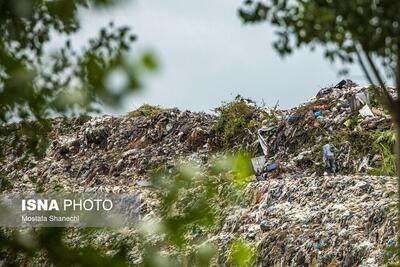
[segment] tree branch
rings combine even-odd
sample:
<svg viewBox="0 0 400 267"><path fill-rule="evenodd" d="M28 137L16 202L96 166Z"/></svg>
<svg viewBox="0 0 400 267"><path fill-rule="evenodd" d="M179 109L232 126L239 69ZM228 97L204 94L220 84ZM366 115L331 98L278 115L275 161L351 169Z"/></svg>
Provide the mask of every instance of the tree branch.
<svg viewBox="0 0 400 267"><path fill-rule="evenodd" d="M361 47L370 66L374 74L374 75L378 81L381 88L380 92L381 91L387 102L388 106L388 107L392 112L395 107L395 103L396 104L393 98L389 93L386 88L385 84L377 68L370 55L366 50L365 48L361 46Z"/></svg>
<svg viewBox="0 0 400 267"><path fill-rule="evenodd" d="M364 73L364 74L371 85L374 85L374 83L368 70L365 65L365 63L364 63L359 51L358 52L358 48L355 49L358 60L359 63Z"/></svg>
<svg viewBox="0 0 400 267"><path fill-rule="evenodd" d="M400 100L400 46L398 46L397 51L397 55L395 73L396 80L397 98L397 102L399 102Z"/></svg>
<svg viewBox="0 0 400 267"><path fill-rule="evenodd" d="M370 55L366 49L365 49L361 46L367 60L374 74L378 81L380 86L384 89L386 89L386 87L382 78L377 68Z"/></svg>

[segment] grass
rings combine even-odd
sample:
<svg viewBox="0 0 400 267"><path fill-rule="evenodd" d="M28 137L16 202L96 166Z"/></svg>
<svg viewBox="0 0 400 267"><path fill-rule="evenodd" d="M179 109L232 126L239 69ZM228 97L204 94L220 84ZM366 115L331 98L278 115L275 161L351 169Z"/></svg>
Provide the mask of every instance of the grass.
<svg viewBox="0 0 400 267"><path fill-rule="evenodd" d="M137 109L128 113L127 115L129 118L133 118L145 116L150 116L157 115L166 111L168 110L159 106L153 106L148 104L144 104Z"/></svg>

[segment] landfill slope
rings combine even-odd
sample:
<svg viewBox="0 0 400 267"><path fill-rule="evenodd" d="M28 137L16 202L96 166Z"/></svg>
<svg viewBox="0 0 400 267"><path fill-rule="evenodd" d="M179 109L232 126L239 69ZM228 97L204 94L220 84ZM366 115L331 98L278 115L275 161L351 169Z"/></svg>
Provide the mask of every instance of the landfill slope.
<svg viewBox="0 0 400 267"><path fill-rule="evenodd" d="M12 136L1 136L1 143L5 145L5 158L0 167L0 171L3 175L0 192L36 192L59 191L92 192L97 191L118 192L136 192L141 203L140 215L158 214L159 202L149 180L149 172L160 166L171 168L182 159L193 159L205 165L212 154L245 149L253 151L255 157L263 154L257 134L265 141L268 162L280 161L280 174L264 181L256 181L254 176L244 191L244 199L252 199L232 207L227 207L217 232L206 232L204 239L218 244L223 254L233 239L240 237L258 247L257 264L261 266L283 265L298 266L329 266L377 266L383 264L386 249L393 244L395 233L393 199L395 179L389 175L371 176L372 172L384 172L388 156L378 149L384 145L379 139L377 149L372 147L380 133L390 133L391 125L390 118L368 94L369 88L358 87L349 80L338 86L324 88L309 102L289 110L284 110L256 107L250 129L242 125L243 130L229 142L222 139L223 135L216 127L221 116L170 109L162 109L149 113L138 112L122 117L103 116L84 119L53 119L49 146L44 157L39 160L32 158L21 162L21 151L6 146L14 141ZM322 145L331 141L337 149L338 176L323 176ZM140 252L136 250L132 257L132 262L141 263ZM241 104L254 105L241 98L237 98ZM259 125L262 131L258 132L254 125Z"/></svg>
<svg viewBox="0 0 400 267"><path fill-rule="evenodd" d="M251 240L258 245L260 253L258 257L261 266L273 266L282 264L286 266L309 266L316 262L321 266L327 266L332 263L336 266L377 266L382 265L385 251L395 235L395 202L393 196L396 187L394 178L390 177L362 176L338 176L332 177L309 177L276 179L251 185L261 192L256 198L255 205L236 210L226 221L224 227L224 233L221 237L226 239L233 233L238 233L244 238Z"/></svg>
<svg viewBox="0 0 400 267"><path fill-rule="evenodd" d="M31 159L21 165L21 158L17 151L10 147L0 170L12 178L13 186L6 191L45 191L57 189L68 191L111 191L116 193L128 190L130 186L140 186L147 177L147 172L161 165L173 166L179 158L197 153L205 156L209 150L207 143L215 117L204 113L183 112L173 109L147 116L129 117L113 117L109 116L89 118L85 120L75 119L53 119L52 124L51 143L44 158L39 160ZM5 139L13 139L6 135Z"/></svg>

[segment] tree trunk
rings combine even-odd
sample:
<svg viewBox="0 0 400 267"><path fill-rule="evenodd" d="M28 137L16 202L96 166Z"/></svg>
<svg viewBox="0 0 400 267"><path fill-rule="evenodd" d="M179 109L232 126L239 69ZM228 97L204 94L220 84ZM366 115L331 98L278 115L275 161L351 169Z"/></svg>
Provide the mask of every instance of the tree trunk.
<svg viewBox="0 0 400 267"><path fill-rule="evenodd" d="M397 201L396 205L397 213L396 235L397 241L397 246L399 246L400 242L400 106L399 108L396 100L396 104L391 106L390 108L393 126L394 128L396 138L395 147L396 159L397 189Z"/></svg>
<svg viewBox="0 0 400 267"><path fill-rule="evenodd" d="M392 112L392 114L391 114L394 127L396 140L395 143L396 162L397 186L397 230L396 228L397 234L397 247L400 243L400 114L397 112Z"/></svg>
<svg viewBox="0 0 400 267"><path fill-rule="evenodd" d="M398 45L396 63L396 68L394 69L396 86L397 97L391 104L391 111L393 124L395 128L396 138L395 143L396 151L396 163L397 185L397 230L397 248L400 248L400 48Z"/></svg>

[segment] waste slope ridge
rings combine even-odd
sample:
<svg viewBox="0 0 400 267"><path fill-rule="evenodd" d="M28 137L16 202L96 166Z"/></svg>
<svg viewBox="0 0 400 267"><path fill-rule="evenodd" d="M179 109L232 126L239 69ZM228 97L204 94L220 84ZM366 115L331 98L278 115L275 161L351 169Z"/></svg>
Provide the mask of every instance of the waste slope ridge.
<svg viewBox="0 0 400 267"><path fill-rule="evenodd" d="M50 135L52 143L43 159L38 161L32 160L20 165L18 151L10 147L6 150L6 160L0 165L0 172L16 182L14 188L45 191L51 187L70 189L71 185L77 191L113 186L118 191L120 187L130 185L138 179L144 179L149 171L161 165L173 166L179 158L193 155L205 162L209 154L224 149L262 151L257 140L257 126L263 124L265 129L263 133L268 149L267 157L269 161L280 160L283 171L301 176L323 173L322 145L329 141L338 148L337 155L338 172L343 174L366 173L385 165L385 159L381 152L371 148L374 134L388 131L391 126L390 117L378 106L370 101L374 116L361 117L356 110L352 110L349 103L353 96L369 92L369 88L354 87L352 81L345 81L348 87L322 88L315 99L290 110L273 110L257 106L245 99L237 98L223 111L235 113L229 115L222 113L217 116L204 113L182 112L176 109L158 109L142 116L140 112L134 112L135 116L117 117L104 116L91 118L87 121L76 119L53 119L53 131ZM221 118L233 118L240 117L239 124L218 130ZM224 143L222 131L240 132L233 142ZM7 145L13 143L12 136L0 136L1 145ZM23 176L29 186L19 182ZM390 145L381 146L391 152ZM246 117L239 116L245 109ZM240 131L229 129L236 126ZM242 108L249 105L253 108ZM234 142L241 142L240 146Z"/></svg>
<svg viewBox="0 0 400 267"><path fill-rule="evenodd" d="M303 177L298 179L288 178L271 180L254 184L255 190L265 191L257 197L259 204L242 209L236 209L236 213L227 219L224 226L224 234L229 236L233 232L239 233L243 238L251 239L258 244L259 250L258 261L263 266L274 266L280 264L286 266L307 266L317 263L321 266L327 266L332 263L336 266L377 266L383 264L384 255L387 247L394 242L395 234L395 201L394 197L396 186L394 177L362 176L326 176L324 177Z"/></svg>
<svg viewBox="0 0 400 267"><path fill-rule="evenodd" d="M77 119L53 119L52 124L51 143L44 158L36 161L32 159L21 165L15 149L9 148L4 163L0 167L0 172L5 173L13 184L13 188L7 190L22 191L40 191L65 190L82 191L111 190L115 192L128 191L130 186L134 186L139 179L144 179L147 172L163 164L172 166L178 158L197 153L204 156L209 150L207 142L210 138L211 129L215 122L215 117L204 113L183 112L173 109L150 116L126 117L115 117L107 116L90 118L86 121L81 121Z"/></svg>

